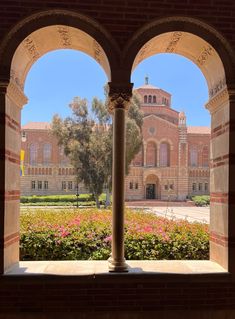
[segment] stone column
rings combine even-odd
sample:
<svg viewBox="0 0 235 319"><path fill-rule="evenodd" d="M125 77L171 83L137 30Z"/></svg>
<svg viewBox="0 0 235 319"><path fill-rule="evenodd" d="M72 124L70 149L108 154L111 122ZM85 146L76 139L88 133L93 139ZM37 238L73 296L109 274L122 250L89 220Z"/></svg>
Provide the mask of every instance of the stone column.
<svg viewBox="0 0 235 319"><path fill-rule="evenodd" d="M0 150L1 154L0 161L1 174L0 179L1 204L0 221L0 272L3 273L11 266L19 261L19 218L20 196L20 160L21 138L21 131L20 127L21 111L22 106L27 103L27 99L18 84L13 80L5 87L0 82L0 103L1 107L0 114L0 126L1 142Z"/></svg>
<svg viewBox="0 0 235 319"><path fill-rule="evenodd" d="M235 236L234 225L234 199L233 192L235 188L234 186L234 178L233 165L235 150L234 151L233 132L234 127L233 123L234 103L234 95L229 96L229 93L226 87L213 96L206 105L206 108L211 112L211 131L210 164L210 260L215 261L227 270L234 273L235 271L234 259L234 240Z"/></svg>
<svg viewBox="0 0 235 319"><path fill-rule="evenodd" d="M109 262L109 271L114 272L122 272L127 271L128 267L125 261L124 254L124 210L125 196L124 192L125 182L125 114L128 108L130 99L132 94L132 84L128 84L127 86L115 85L113 83L109 83L109 108L113 115L113 160L112 183L112 196L113 200L112 211L112 253Z"/></svg>

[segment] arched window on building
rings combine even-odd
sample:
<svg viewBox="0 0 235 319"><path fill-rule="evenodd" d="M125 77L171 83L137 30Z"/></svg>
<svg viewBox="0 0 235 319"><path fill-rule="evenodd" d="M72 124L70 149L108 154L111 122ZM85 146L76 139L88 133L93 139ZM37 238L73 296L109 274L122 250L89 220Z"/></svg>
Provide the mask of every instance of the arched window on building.
<svg viewBox="0 0 235 319"><path fill-rule="evenodd" d="M140 150L133 160L132 163L133 166L142 166L143 164L143 147L141 146Z"/></svg>
<svg viewBox="0 0 235 319"><path fill-rule="evenodd" d="M156 146L154 142L148 142L146 150L146 165L148 166L152 166L152 167L156 166Z"/></svg>
<svg viewBox="0 0 235 319"><path fill-rule="evenodd" d="M30 165L36 165L37 163L38 152L38 148L37 144L34 144L34 143L30 145L29 151L29 155L30 159L29 158Z"/></svg>
<svg viewBox="0 0 235 319"><path fill-rule="evenodd" d="M195 145L191 147L190 152L190 166L196 166L194 167L198 166L198 154L197 145L196 147Z"/></svg>
<svg viewBox="0 0 235 319"><path fill-rule="evenodd" d="M51 160L52 148L51 144L47 143L45 145L44 143L43 150L43 161L44 165L46 165L50 164Z"/></svg>
<svg viewBox="0 0 235 319"><path fill-rule="evenodd" d="M165 167L170 166L170 159L169 144L164 142L160 144L160 165L161 167Z"/></svg>
<svg viewBox="0 0 235 319"><path fill-rule="evenodd" d="M209 151L208 146L204 146L202 150L202 166L204 167L208 167L209 165Z"/></svg>
<svg viewBox="0 0 235 319"><path fill-rule="evenodd" d="M157 104L156 103L156 96L153 96L153 103Z"/></svg>
<svg viewBox="0 0 235 319"><path fill-rule="evenodd" d="M144 103L147 103L148 97L147 99L147 95L145 95L144 98Z"/></svg>
<svg viewBox="0 0 235 319"><path fill-rule="evenodd" d="M150 94L148 97L148 103L152 103L152 96Z"/></svg>

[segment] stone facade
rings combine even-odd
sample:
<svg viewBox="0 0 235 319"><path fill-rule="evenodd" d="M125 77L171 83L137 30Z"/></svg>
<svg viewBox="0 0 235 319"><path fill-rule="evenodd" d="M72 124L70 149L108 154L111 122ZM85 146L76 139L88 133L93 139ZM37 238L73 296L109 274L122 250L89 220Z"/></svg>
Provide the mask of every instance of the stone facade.
<svg viewBox="0 0 235 319"><path fill-rule="evenodd" d="M141 109L144 115L143 126L143 145L139 153L132 162L129 174L125 180L125 200L155 199L164 200L183 200L192 195L209 194L209 159L210 127L187 127L185 113L171 109L171 95L165 91L149 84L146 78L146 84L136 90L141 102ZM22 148L25 152L24 165L24 174L21 178L21 195L67 194L75 194L77 185L74 170L64 153L62 148L58 146L56 138L51 135L49 123L32 122L22 127ZM87 192L83 186L79 184L79 192Z"/></svg>

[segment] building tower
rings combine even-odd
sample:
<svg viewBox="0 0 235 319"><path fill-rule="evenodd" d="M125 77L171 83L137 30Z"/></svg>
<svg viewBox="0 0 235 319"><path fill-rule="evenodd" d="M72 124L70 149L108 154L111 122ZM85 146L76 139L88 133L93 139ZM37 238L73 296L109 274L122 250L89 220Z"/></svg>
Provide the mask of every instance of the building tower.
<svg viewBox="0 0 235 319"><path fill-rule="evenodd" d="M179 132L179 139L178 160L178 196L177 196L179 200L185 200L188 194L188 147L187 134L186 117L185 113L183 111L179 113L179 124L178 128Z"/></svg>

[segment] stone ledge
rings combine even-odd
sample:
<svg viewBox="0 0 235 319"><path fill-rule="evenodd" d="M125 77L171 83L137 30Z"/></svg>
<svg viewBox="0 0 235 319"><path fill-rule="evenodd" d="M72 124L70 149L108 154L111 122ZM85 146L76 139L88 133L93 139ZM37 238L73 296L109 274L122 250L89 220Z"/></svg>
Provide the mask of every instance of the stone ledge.
<svg viewBox="0 0 235 319"><path fill-rule="evenodd" d="M223 268L215 262L205 260L199 261L164 261L166 260L158 261L134 261L132 260L127 262L129 269L128 273L109 273L108 268L108 261L21 261L10 268L5 274L6 277L14 275L23 276L34 275L39 276L43 275L64 276L74 276L90 278L107 277L118 277L122 276L127 277L135 277L140 279L144 276L153 278L153 276L157 278L166 278L166 276L178 278L181 277L190 277L187 275L193 275L198 278L198 274L208 280L215 276L226 278L230 274Z"/></svg>

